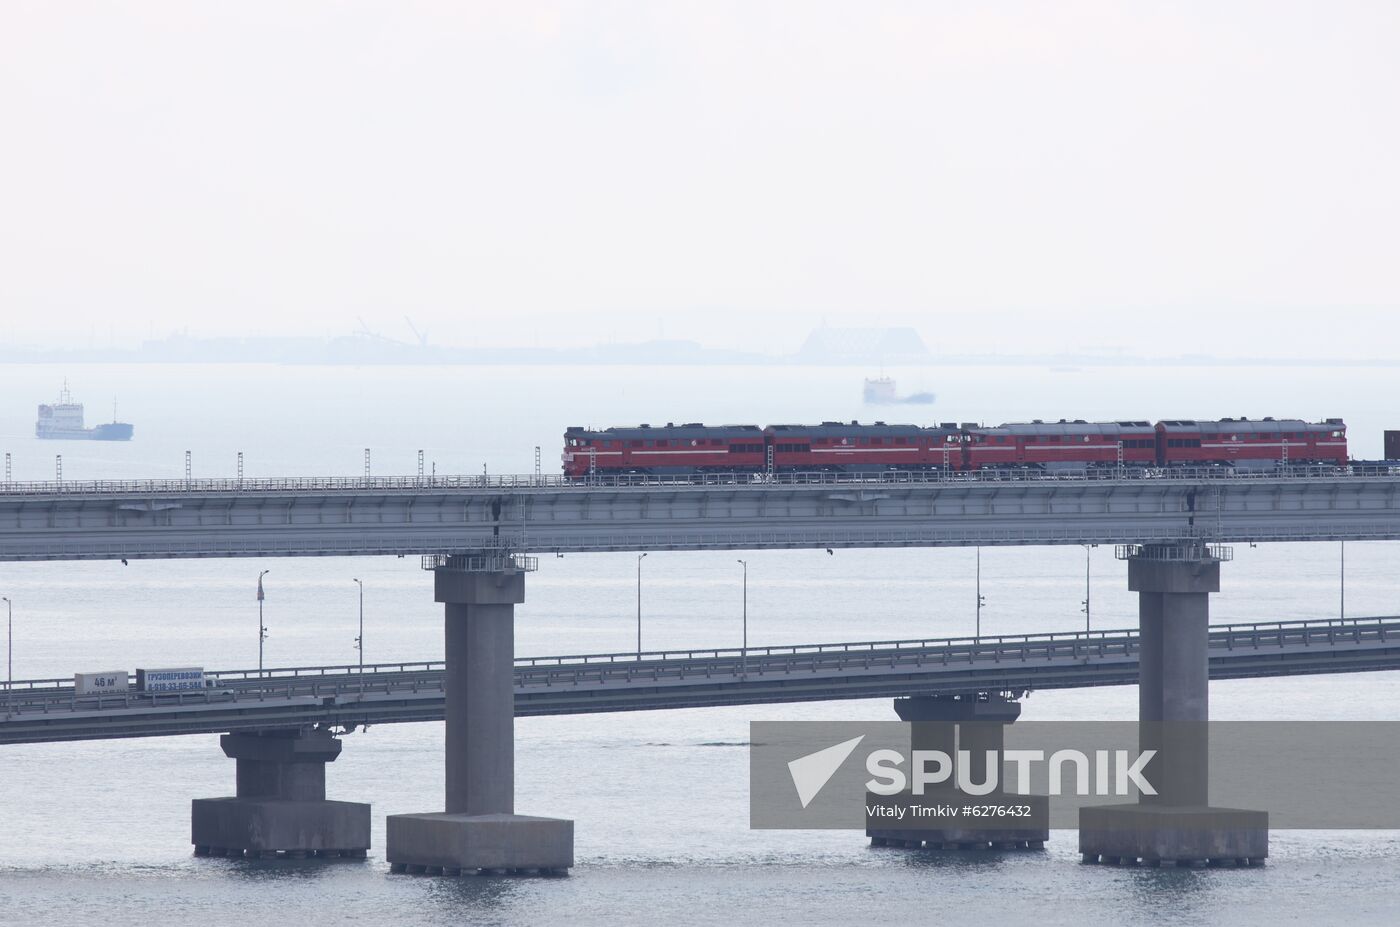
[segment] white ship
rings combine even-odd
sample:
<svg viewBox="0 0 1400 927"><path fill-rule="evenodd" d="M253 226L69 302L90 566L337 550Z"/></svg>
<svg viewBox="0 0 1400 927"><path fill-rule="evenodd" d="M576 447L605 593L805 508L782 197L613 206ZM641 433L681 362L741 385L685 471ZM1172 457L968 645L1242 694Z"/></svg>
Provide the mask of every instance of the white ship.
<svg viewBox="0 0 1400 927"><path fill-rule="evenodd" d="M898 396L894 379L884 376L873 379L867 378L864 382L863 400L867 404L931 404L934 400L934 394L930 392L920 392L905 396Z"/></svg>
<svg viewBox="0 0 1400 927"><path fill-rule="evenodd" d="M84 425L84 408L82 404L73 402L66 380L57 403L39 405L35 431L37 437L43 439L90 440L123 441L131 439L134 431L133 424L114 421L89 428Z"/></svg>

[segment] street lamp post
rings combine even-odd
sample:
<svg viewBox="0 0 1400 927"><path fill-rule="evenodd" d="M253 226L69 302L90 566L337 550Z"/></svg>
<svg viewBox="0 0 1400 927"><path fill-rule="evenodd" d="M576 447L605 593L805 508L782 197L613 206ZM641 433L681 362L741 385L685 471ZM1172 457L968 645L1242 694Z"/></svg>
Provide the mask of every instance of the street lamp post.
<svg viewBox="0 0 1400 927"><path fill-rule="evenodd" d="M359 586L359 634L355 639L355 646L359 654L359 672L362 689L363 687L364 655L363 650L364 608L363 582L356 577L353 581Z"/></svg>
<svg viewBox="0 0 1400 927"><path fill-rule="evenodd" d="M637 654L637 660L640 661L642 649L642 601L641 580L642 576L641 567L642 560L648 555L644 552L637 556L637 642L636 646Z"/></svg>
<svg viewBox="0 0 1400 927"><path fill-rule="evenodd" d="M258 656L258 670L259 678L263 677L263 665L264 643L267 633L263 618L263 603L264 599L263 578L271 570L264 570L259 573L257 591L259 633Z"/></svg>
<svg viewBox="0 0 1400 927"><path fill-rule="evenodd" d="M980 617L981 611L985 604L985 599L980 590L980 545L976 549L975 574L976 596L975 640L980 641Z"/></svg>
<svg viewBox="0 0 1400 927"><path fill-rule="evenodd" d="M13 653L12 620L12 601L7 597L1 597L7 606L7 671L6 694L6 711L8 716L12 707L12 695L13 673L12 657Z"/></svg>
<svg viewBox="0 0 1400 927"><path fill-rule="evenodd" d="M747 560L741 559L737 561L743 568L742 603L742 638L741 661L741 676L746 679L747 673Z"/></svg>
<svg viewBox="0 0 1400 927"><path fill-rule="evenodd" d="M1091 581L1090 577L1091 555L1091 550L1094 545L1088 544L1084 545L1086 552L1086 587L1085 598L1083 601L1083 610L1086 616L1086 639L1090 632L1091 624Z"/></svg>

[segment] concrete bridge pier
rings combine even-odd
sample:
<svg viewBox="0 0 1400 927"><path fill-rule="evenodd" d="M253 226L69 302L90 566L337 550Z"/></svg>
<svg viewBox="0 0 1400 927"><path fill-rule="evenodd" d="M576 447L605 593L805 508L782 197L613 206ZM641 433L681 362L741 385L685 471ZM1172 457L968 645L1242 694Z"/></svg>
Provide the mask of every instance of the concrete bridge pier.
<svg viewBox="0 0 1400 927"><path fill-rule="evenodd" d="M387 818L387 857L394 872L458 874L499 871L557 873L573 866L573 821L516 814L514 809L513 754L514 689L513 636L514 606L524 601L524 573L510 568L480 573L469 568L474 558L453 556L434 570L436 600L445 604L445 721L446 789L444 812L392 815Z"/></svg>
<svg viewBox="0 0 1400 927"><path fill-rule="evenodd" d="M979 800L989 804L1004 802L1007 796L1002 785L986 796L970 796L957 788L959 766L966 760L962 773L973 786L987 783L989 750L999 756L1004 748L1005 728L1019 717L1021 705L1003 693L971 693L951 696L920 696L896 699L893 706L900 719L910 723L911 750L939 751L952 759L952 776L946 784L925 787L922 797L908 792L894 798L901 804L927 806L941 803L958 806ZM959 850L989 849L1041 849L1048 838L1048 799L1044 796L1014 796L1016 802L1031 805L1033 815L1010 826L1004 823L986 824L972 819L921 826L913 816L896 826L886 819L868 819L866 832L873 846Z"/></svg>
<svg viewBox="0 0 1400 927"><path fill-rule="evenodd" d="M1158 752L1144 767L1144 777L1158 793L1142 796L1139 803L1081 808L1080 814L1080 849L1084 861L1154 865L1261 864L1268 855L1268 812L1211 807L1209 803L1208 657L1209 595L1220 590L1220 562L1230 556L1228 548L1187 545L1149 545L1124 551L1129 567L1129 588L1139 593L1140 634L1139 749Z"/></svg>
<svg viewBox="0 0 1400 927"><path fill-rule="evenodd" d="M328 731L295 729L221 735L221 746L227 756L236 760L236 797L193 800L191 813L192 837L196 855L261 857L268 856L308 857L313 856L364 858L370 845L370 804L325 800L325 767L339 756L343 744Z"/></svg>

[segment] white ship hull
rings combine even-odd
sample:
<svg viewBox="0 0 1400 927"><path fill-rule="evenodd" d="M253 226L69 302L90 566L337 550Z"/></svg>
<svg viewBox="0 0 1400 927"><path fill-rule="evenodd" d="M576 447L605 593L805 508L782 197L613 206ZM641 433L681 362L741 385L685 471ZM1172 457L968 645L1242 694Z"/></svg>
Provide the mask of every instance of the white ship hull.
<svg viewBox="0 0 1400 927"><path fill-rule="evenodd" d="M115 421L85 428L83 405L72 402L65 382L58 403L39 405L35 433L39 439L124 441L131 439L134 431L133 425Z"/></svg>

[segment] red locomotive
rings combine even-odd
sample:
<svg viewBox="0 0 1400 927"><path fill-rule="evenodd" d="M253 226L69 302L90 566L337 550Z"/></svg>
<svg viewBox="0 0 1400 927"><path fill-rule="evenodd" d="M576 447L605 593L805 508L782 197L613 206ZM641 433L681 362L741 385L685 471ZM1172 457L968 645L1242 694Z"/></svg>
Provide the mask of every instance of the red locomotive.
<svg viewBox="0 0 1400 927"><path fill-rule="evenodd" d="M764 430L765 441L773 448L773 469L780 471L807 471L868 472L884 470L923 470L945 465L950 469L960 469L963 455L962 432L953 422L935 428L901 425L825 422L820 425L773 425Z"/></svg>
<svg viewBox="0 0 1400 927"><path fill-rule="evenodd" d="M1272 418L1257 420L1224 418L1217 421L1170 420L1157 423L1159 465L1174 466L1207 464L1252 467L1295 464L1333 464L1343 467L1348 461L1345 425L1341 418L1330 418L1321 423L1310 423L1296 419L1276 420Z"/></svg>
<svg viewBox="0 0 1400 927"><path fill-rule="evenodd" d="M677 425L668 422L664 427L653 427L649 424L596 431L570 427L565 434L564 462L566 476L579 476L591 473L631 473L676 474L719 472L762 472L768 464L763 430L753 425L707 426L696 423Z"/></svg>
<svg viewBox="0 0 1400 927"><path fill-rule="evenodd" d="M1089 422L1083 420L1005 424L991 427L947 422L932 426L824 422L819 425L741 425L707 426L696 423L597 430L572 427L565 432L564 475L572 480L598 474L738 474L772 472L976 471L985 469L1062 470L1187 467L1272 468L1294 465L1347 465L1346 426L1340 418L1313 424L1295 419L1226 419L1216 421L1188 420Z"/></svg>
<svg viewBox="0 0 1400 927"><path fill-rule="evenodd" d="M1038 420L1030 423L1013 423L992 427L974 427L967 429L967 452L964 469L972 470L994 468L1081 469L1088 467L1139 466L1156 466L1156 432L1148 421L1129 421L1090 423L1083 420L1065 421L1049 424Z"/></svg>

